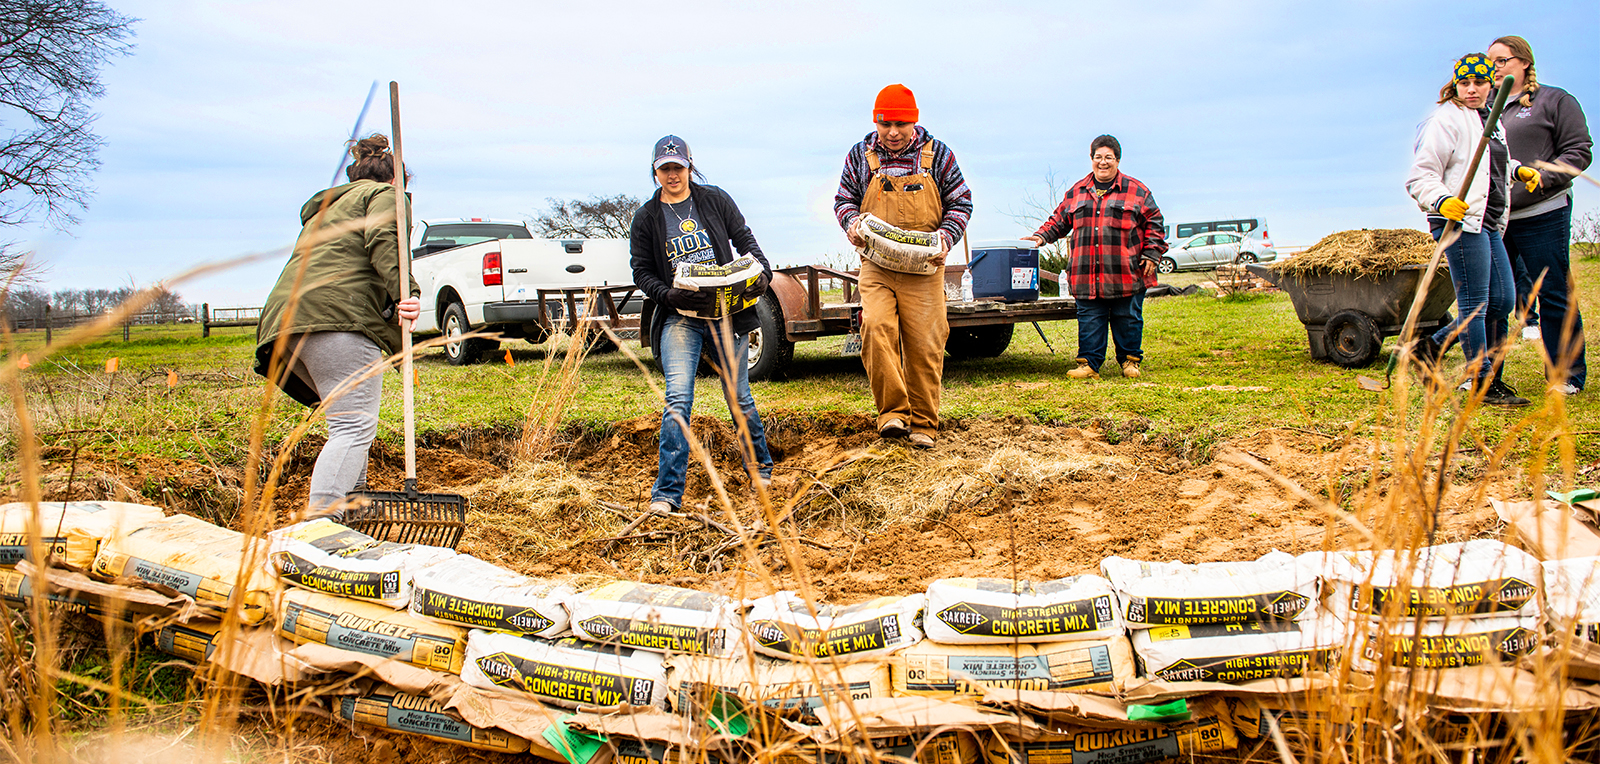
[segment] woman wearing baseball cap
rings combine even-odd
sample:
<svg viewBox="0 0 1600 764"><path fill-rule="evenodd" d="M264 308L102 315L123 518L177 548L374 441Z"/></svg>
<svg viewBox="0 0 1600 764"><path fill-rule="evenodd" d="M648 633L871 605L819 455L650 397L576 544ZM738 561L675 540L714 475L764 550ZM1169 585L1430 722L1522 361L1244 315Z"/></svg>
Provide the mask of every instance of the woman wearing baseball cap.
<svg viewBox="0 0 1600 764"><path fill-rule="evenodd" d="M711 293L673 287L674 275L679 264L728 264L739 254L751 256L761 263L763 271L752 291L759 296L771 281L771 269L746 221L731 197L719 187L694 182L705 179L695 167L688 146L681 138L669 134L656 142L652 162L653 178L659 189L635 214L631 227L631 261L635 283L666 316L657 347L666 385L660 440L658 476L651 493L651 509L672 511L681 506L690 451L686 430L690 421L696 373L703 351L715 362L753 483L765 490L773 469L763 427L749 388L747 358L749 333L758 326L755 307L710 321L683 313L704 311L714 305Z"/></svg>
<svg viewBox="0 0 1600 764"><path fill-rule="evenodd" d="M1506 336L1516 288L1502 238L1509 212L1508 191L1512 170L1530 189L1539 183L1539 173L1510 160L1501 127L1497 126L1486 156L1478 165L1466 199L1454 196L1465 178L1484 128L1496 68L1484 53L1471 53L1455 61L1452 80L1440 89L1438 105L1419 129L1406 189L1426 214L1434 238L1440 238L1448 221L1459 222L1459 238L1444 250L1456 293L1457 319L1421 341L1420 358L1437 364L1457 332L1468 362L1470 390L1482 392L1485 405L1520 406L1529 404L1501 380L1502 368L1495 357Z"/></svg>

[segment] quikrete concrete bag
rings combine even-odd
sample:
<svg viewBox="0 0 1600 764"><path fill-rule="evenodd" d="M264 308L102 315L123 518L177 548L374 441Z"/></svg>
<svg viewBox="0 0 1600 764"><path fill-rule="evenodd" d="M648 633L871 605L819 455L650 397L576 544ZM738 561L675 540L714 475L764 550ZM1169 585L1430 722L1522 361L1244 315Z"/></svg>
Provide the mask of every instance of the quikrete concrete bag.
<svg viewBox="0 0 1600 764"><path fill-rule="evenodd" d="M1008 739L1003 728L986 740L988 764L1163 764L1193 761L1197 755L1235 750L1239 742L1228 705L1221 697L1200 696L1187 699L1192 716L1188 721L1164 724L1130 724L1124 727L1091 726L1058 728L1040 740L1020 741Z"/></svg>
<svg viewBox="0 0 1600 764"><path fill-rule="evenodd" d="M713 306L707 310L681 310L684 315L705 319L716 319L726 315L731 315L755 306L761 295L753 292L753 288L765 269L755 257L746 255L740 257L725 265L710 263L679 263L675 271L673 286L680 289L708 292L713 295Z"/></svg>
<svg viewBox="0 0 1600 764"><path fill-rule="evenodd" d="M1600 557L1585 557L1563 560L1543 561L1542 568L1547 607L1545 613L1546 619L1552 630L1568 632L1592 643L1600 643Z"/></svg>
<svg viewBox="0 0 1600 764"><path fill-rule="evenodd" d="M280 529L270 534L272 570L284 581L305 588L344 597L380 602L393 608L406 608L410 601L412 577L422 569L456 556L452 550L429 546L383 542L327 519L316 519Z"/></svg>
<svg viewBox="0 0 1600 764"><path fill-rule="evenodd" d="M1413 552L1396 550L1312 553L1303 556L1309 566L1318 567L1331 592L1329 605L1356 615L1412 617L1479 616L1512 616L1537 614L1542 571L1538 560L1524 551L1498 541L1483 539L1417 549Z"/></svg>
<svg viewBox="0 0 1600 764"><path fill-rule="evenodd" d="M1146 676L1173 681L1199 681L1237 683L1263 678L1300 676L1309 671L1322 671L1332 665L1350 640L1342 623L1336 618L1325 616L1312 621L1277 621L1165 626L1135 631L1132 635L1133 648L1139 657Z"/></svg>
<svg viewBox="0 0 1600 764"><path fill-rule="evenodd" d="M1320 583L1315 571L1284 552L1273 551L1255 561L1188 564L1177 562L1143 562L1113 556L1101 561L1102 572L1114 584L1127 628L1136 629L1158 626L1304 619L1315 615Z"/></svg>
<svg viewBox="0 0 1600 764"><path fill-rule="evenodd" d="M1050 691L1120 690L1137 676L1132 650L1126 637L1119 634L1107 639L1020 645L945 645L926 640L892 655L889 659L893 691L898 695L982 694L984 687Z"/></svg>
<svg viewBox="0 0 1600 764"><path fill-rule="evenodd" d="M816 616L799 595L787 591L754 600L745 615L745 626L758 653L778 658L884 655L915 644L923 638L915 621L926 599L922 593L899 598L885 597L845 607L816 604Z"/></svg>
<svg viewBox="0 0 1600 764"><path fill-rule="evenodd" d="M467 627L549 638L567 632L569 621L565 603L575 594L572 588L560 583L529 578L468 555L461 554L417 572L412 582L412 598L409 610L414 616Z"/></svg>
<svg viewBox="0 0 1600 764"><path fill-rule="evenodd" d="M102 539L126 533L163 517L164 513L160 508L138 504L106 501L86 501L64 502L39 502L40 533L45 551L66 564L78 570L88 570L92 565ZM27 559L29 540L28 526L33 515L30 504L19 502L0 505L0 568L13 568L19 560Z"/></svg>
<svg viewBox="0 0 1600 764"><path fill-rule="evenodd" d="M531 748L528 740L498 730L475 727L467 723L457 714L446 709L440 702L424 697L405 693L391 687L384 687L371 693L359 696L345 696L337 699L337 712L340 718L357 723L478 749L513 754L526 752Z"/></svg>
<svg viewBox="0 0 1600 764"><path fill-rule="evenodd" d="M417 618L404 611L396 611L382 604L328 595L308 590L292 588L284 591L278 625L280 635L299 643L318 643L345 650L383 657L429 669L459 674L466 654L466 629Z"/></svg>
<svg viewBox="0 0 1600 764"><path fill-rule="evenodd" d="M894 226L867 212L859 217L859 232L865 240L865 246L857 249L861 256L887 269L908 274L932 274L936 269L929 260L940 253L942 244L937 231L931 232L908 231Z"/></svg>
<svg viewBox="0 0 1600 764"><path fill-rule="evenodd" d="M1533 653L1541 643L1543 632L1539 617L1520 617L1433 619L1423 620L1419 631L1415 621L1386 622L1373 620L1366 623L1367 637L1360 650L1360 659L1353 664L1358 670L1373 671L1381 664L1402 667L1440 669L1512 663Z"/></svg>
<svg viewBox="0 0 1600 764"><path fill-rule="evenodd" d="M1119 690L1138 675L1127 637L1118 634L1115 638L1040 644L939 644L927 639L890 656L890 681L896 695L943 695L962 694L981 695L985 686L1031 690Z"/></svg>
<svg viewBox="0 0 1600 764"><path fill-rule="evenodd" d="M956 578L936 580L928 586L924 630L927 639L944 644L997 644L1057 642L1076 639L1103 639L1123 634L1123 627L1115 605L1115 592L1110 582L1103 577L1090 575L1038 582L985 578Z"/></svg>
<svg viewBox="0 0 1600 764"><path fill-rule="evenodd" d="M124 576L166 586L192 597L199 606L215 611L226 611L231 600L238 599L240 620L247 625L262 623L271 616L274 585L266 571L267 546L262 542L189 516L176 515L151 522L131 532L103 540L92 566L93 575L109 582Z"/></svg>
<svg viewBox="0 0 1600 764"><path fill-rule="evenodd" d="M891 696L889 666L880 660L798 662L753 656L736 658L678 655L667 660L668 697L675 711L684 714L702 706L712 689L735 695L747 701L779 709L807 712L828 704Z"/></svg>
<svg viewBox="0 0 1600 764"><path fill-rule="evenodd" d="M189 661L196 664L204 664L214 652L217 646L217 639L222 630L222 622L213 620L185 623L172 623L163 626L151 635L151 639L160 651Z"/></svg>
<svg viewBox="0 0 1600 764"><path fill-rule="evenodd" d="M565 707L631 705L664 707L667 681L662 655L652 652L583 642L572 637L549 641L473 629L468 639L467 660L461 671L462 679L471 686L526 695L537 700Z"/></svg>
<svg viewBox="0 0 1600 764"><path fill-rule="evenodd" d="M52 612L86 615L104 621L108 620L132 624L147 616L164 617L171 614L169 610L144 603L130 602L77 590L58 587L52 589L46 598ZM0 569L0 604L17 609L30 607L37 590L36 578L15 568Z"/></svg>
<svg viewBox="0 0 1600 764"><path fill-rule="evenodd" d="M595 642L666 653L725 655L732 649L730 638L736 623L733 600L719 595L670 586L619 581L569 597L568 602L572 631L580 638Z"/></svg>

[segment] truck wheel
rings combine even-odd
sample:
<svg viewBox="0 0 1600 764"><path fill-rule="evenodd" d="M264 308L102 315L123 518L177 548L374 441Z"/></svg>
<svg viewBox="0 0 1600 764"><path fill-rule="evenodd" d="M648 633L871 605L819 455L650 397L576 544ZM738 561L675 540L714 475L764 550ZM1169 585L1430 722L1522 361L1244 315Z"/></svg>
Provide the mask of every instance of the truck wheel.
<svg viewBox="0 0 1600 764"><path fill-rule="evenodd" d="M446 307L441 323L441 330L447 342L442 346L447 360L451 365L462 366L476 362L485 350L483 341L475 339L458 339L471 330L464 307L461 303L451 303Z"/></svg>
<svg viewBox="0 0 1600 764"><path fill-rule="evenodd" d="M748 363L748 376L751 381L771 379L780 374L788 367L793 358L794 342L787 340L782 318L782 309L770 291L759 300L757 309L758 326L749 334Z"/></svg>
<svg viewBox="0 0 1600 764"><path fill-rule="evenodd" d="M1349 310L1339 312L1329 319L1325 326L1325 338L1329 359L1343 368L1354 368L1369 365L1381 352L1382 335L1373 320L1361 311Z"/></svg>
<svg viewBox="0 0 1600 764"><path fill-rule="evenodd" d="M994 325L951 328L946 343L946 351L951 357L956 359L997 357L1005 351L1012 340L1015 324L998 324Z"/></svg>

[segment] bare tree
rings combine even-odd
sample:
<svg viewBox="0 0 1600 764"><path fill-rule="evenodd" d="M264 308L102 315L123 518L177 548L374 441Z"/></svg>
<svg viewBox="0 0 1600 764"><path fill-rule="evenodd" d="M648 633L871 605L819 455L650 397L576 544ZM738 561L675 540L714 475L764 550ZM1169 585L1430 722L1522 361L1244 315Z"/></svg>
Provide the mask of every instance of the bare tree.
<svg viewBox="0 0 1600 764"><path fill-rule="evenodd" d="M88 109L89 102L104 92L99 80L100 68L109 58L129 52L134 19L120 14L96 0L0 0L0 122L10 128L9 134L0 135L0 225L20 225L41 210L54 225L72 224L92 193L87 181L98 165L96 155L102 141L91 130L95 116Z"/></svg>
<svg viewBox="0 0 1600 764"><path fill-rule="evenodd" d="M1021 206L1012 210L1009 215L1018 225L1027 227L1029 235L1048 220L1073 182L1061 180L1053 170L1047 170L1045 177L1045 188L1041 195L1032 190L1026 190ZM1039 249L1039 265L1041 269L1057 273L1066 270L1070 263L1069 240L1064 238Z"/></svg>
<svg viewBox="0 0 1600 764"><path fill-rule="evenodd" d="M1600 257L1600 210L1591 209L1571 221L1570 252L1584 259Z"/></svg>
<svg viewBox="0 0 1600 764"><path fill-rule="evenodd" d="M536 233L546 238L629 238L633 214L642 204L640 199L625 194L620 194L610 197L592 196L586 200L561 200L548 198L549 210L529 220Z"/></svg>

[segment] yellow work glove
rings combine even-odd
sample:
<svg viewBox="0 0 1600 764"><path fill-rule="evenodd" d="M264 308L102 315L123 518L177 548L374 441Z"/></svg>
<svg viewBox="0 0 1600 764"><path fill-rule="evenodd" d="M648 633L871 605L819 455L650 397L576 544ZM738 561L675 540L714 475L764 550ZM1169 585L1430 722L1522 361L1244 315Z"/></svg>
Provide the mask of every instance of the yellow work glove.
<svg viewBox="0 0 1600 764"><path fill-rule="evenodd" d="M1515 174L1517 179L1524 182L1524 185L1527 192L1532 193L1541 185L1542 177L1538 171L1530 167L1522 166L1517 169Z"/></svg>
<svg viewBox="0 0 1600 764"><path fill-rule="evenodd" d="M1439 213L1448 219L1459 222L1463 220L1469 209L1468 205L1463 201L1455 197L1448 197L1441 201L1438 207Z"/></svg>

